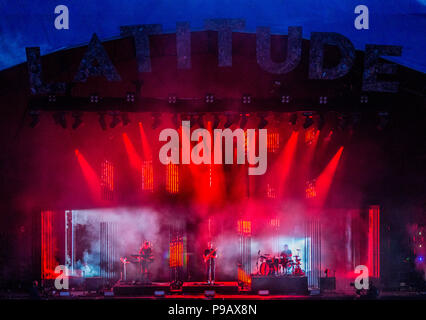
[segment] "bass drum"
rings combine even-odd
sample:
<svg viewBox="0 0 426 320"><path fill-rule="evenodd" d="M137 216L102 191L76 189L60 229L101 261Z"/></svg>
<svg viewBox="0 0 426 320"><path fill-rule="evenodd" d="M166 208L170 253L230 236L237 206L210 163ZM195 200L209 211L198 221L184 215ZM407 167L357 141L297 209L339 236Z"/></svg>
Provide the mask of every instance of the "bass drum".
<svg viewBox="0 0 426 320"><path fill-rule="evenodd" d="M271 269L268 263L264 262L262 263L261 264L259 269L259 273L262 275L269 275L271 273Z"/></svg>
<svg viewBox="0 0 426 320"><path fill-rule="evenodd" d="M259 270L260 275L270 275L277 274L278 269L275 264L266 262L262 262L264 263L261 263Z"/></svg>

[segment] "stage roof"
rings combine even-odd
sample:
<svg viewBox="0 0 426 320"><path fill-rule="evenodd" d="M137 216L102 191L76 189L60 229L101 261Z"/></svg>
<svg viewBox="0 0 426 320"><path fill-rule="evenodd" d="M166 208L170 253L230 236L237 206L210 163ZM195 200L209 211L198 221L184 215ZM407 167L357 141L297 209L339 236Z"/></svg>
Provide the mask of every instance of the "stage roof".
<svg viewBox="0 0 426 320"><path fill-rule="evenodd" d="M265 0L261 1L251 0L219 0L211 1L189 0L183 1L121 0L87 1L79 0L58 2L51 0L30 0L12 1L0 0L0 69L5 69L25 61L25 47L40 46L42 55L66 48L88 44L93 33L97 33L102 41L119 37L119 26L125 25L158 23L163 25L163 32L174 33L176 29L176 22L185 21L190 22L192 31L204 31L204 19L213 18L241 18L246 20L245 32L255 32L257 26L270 26L273 33L286 34L288 26L303 26L303 38L309 39L311 31L322 32L338 32L349 38L358 50L364 50L365 44L399 45L403 47L402 57L392 57L388 59L405 66L426 73L426 62L424 58L426 21L426 0L407 0L401 1L367 0L362 2L351 0L330 0L326 1L310 0ZM360 4L368 5L370 15L370 30L360 30L354 29L354 8ZM67 5L70 12L70 30L55 30L54 25L54 9L59 4Z"/></svg>

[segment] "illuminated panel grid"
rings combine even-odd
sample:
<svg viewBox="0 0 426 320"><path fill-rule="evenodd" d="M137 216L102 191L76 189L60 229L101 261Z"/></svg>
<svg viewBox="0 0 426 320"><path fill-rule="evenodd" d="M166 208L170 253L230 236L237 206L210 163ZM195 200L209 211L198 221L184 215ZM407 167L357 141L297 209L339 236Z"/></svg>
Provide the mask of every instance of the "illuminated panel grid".
<svg viewBox="0 0 426 320"><path fill-rule="evenodd" d="M183 240L180 236L178 239L175 239L171 241L169 245L170 255L170 267L172 268L181 267L183 266L184 258L184 247Z"/></svg>
<svg viewBox="0 0 426 320"><path fill-rule="evenodd" d="M313 127L310 128L305 130L305 143L309 145L313 143L315 140L317 132L317 129Z"/></svg>
<svg viewBox="0 0 426 320"><path fill-rule="evenodd" d="M243 285L248 286L251 284L251 277L244 269L239 266L238 269L238 281L243 284Z"/></svg>
<svg viewBox="0 0 426 320"><path fill-rule="evenodd" d="M380 276L380 215L380 207L377 205L373 205L369 207L369 222L368 245L368 261L369 273L371 277L379 278Z"/></svg>
<svg viewBox="0 0 426 320"><path fill-rule="evenodd" d="M154 189L153 168L152 160L145 160L147 161L143 161L141 171L141 190L144 191L148 191L152 192Z"/></svg>
<svg viewBox="0 0 426 320"><path fill-rule="evenodd" d="M275 199L277 197L275 188L270 184L268 182L267 187L267 191L266 193L268 198Z"/></svg>
<svg viewBox="0 0 426 320"><path fill-rule="evenodd" d="M316 179L312 179L314 180L310 180L306 181L306 185L305 189L306 199L310 199L315 198L317 194L316 191Z"/></svg>
<svg viewBox="0 0 426 320"><path fill-rule="evenodd" d="M101 195L103 200L113 200L114 184L114 168L113 164L109 161L108 160L104 160L101 165L101 190L102 194Z"/></svg>
<svg viewBox="0 0 426 320"><path fill-rule="evenodd" d="M244 235L251 235L251 221L243 220L238 220L238 233Z"/></svg>
<svg viewBox="0 0 426 320"><path fill-rule="evenodd" d="M55 268L58 264L55 258L55 244L53 236L53 225L52 227L54 211L42 211L41 214L41 279L54 279L58 276L55 273Z"/></svg>
<svg viewBox="0 0 426 320"><path fill-rule="evenodd" d="M169 193L173 193L174 194L179 192L179 175L178 166L174 164L171 163L167 165L166 170L166 189Z"/></svg>
<svg viewBox="0 0 426 320"><path fill-rule="evenodd" d="M274 218L270 220L270 225L275 228L279 228L280 226L280 219L278 218Z"/></svg>
<svg viewBox="0 0 426 320"><path fill-rule="evenodd" d="M267 135L267 148L268 152L274 153L278 151L279 147L279 133L277 132L268 132Z"/></svg>

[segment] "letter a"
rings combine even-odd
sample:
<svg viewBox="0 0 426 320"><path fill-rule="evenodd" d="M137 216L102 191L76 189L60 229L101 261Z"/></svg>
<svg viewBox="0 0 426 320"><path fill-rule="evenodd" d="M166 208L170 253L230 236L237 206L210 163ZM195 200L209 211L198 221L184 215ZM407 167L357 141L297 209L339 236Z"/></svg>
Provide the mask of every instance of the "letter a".
<svg viewBox="0 0 426 320"><path fill-rule="evenodd" d="M356 277L354 285L355 285L355 288L359 290L364 289L368 289L369 287L369 274L368 267L364 265L358 265L357 267L356 265L355 272L356 274L361 273L360 275Z"/></svg>

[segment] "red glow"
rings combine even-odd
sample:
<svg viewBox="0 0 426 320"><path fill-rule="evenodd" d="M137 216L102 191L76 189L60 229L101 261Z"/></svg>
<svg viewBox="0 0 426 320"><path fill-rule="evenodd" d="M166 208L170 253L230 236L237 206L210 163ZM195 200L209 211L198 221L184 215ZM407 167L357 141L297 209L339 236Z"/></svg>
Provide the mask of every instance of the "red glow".
<svg viewBox="0 0 426 320"><path fill-rule="evenodd" d="M55 268L59 263L55 260L56 242L53 235L53 219L54 211L42 211L41 214L41 279L54 279L58 276L55 273Z"/></svg>
<svg viewBox="0 0 426 320"><path fill-rule="evenodd" d="M113 164L109 161L105 159L102 163L101 170L101 180L102 196L103 200L113 200L114 184L114 168Z"/></svg>
<svg viewBox="0 0 426 320"><path fill-rule="evenodd" d="M166 172L166 190L171 193L178 193L179 191L179 175L178 166L174 164L171 163L167 165Z"/></svg>
<svg viewBox="0 0 426 320"><path fill-rule="evenodd" d="M78 161L82 170L85 179L89 187L89 189L93 199L99 199L101 193L100 182L98 176L94 170L87 161L81 153L76 149L75 152Z"/></svg>
<svg viewBox="0 0 426 320"><path fill-rule="evenodd" d="M285 187L290 173L294 159L298 138L299 132L293 131L282 152L274 169L274 175L280 183L280 188L279 193L281 196L283 192Z"/></svg>
<svg viewBox="0 0 426 320"><path fill-rule="evenodd" d="M374 206L370 206L369 211L369 222L368 245L368 263L369 273L371 277L379 278L380 276L380 215L380 207L376 205Z"/></svg>
<svg viewBox="0 0 426 320"><path fill-rule="evenodd" d="M333 179L343 151L343 145L333 157L330 161L326 167L319 176L316 182L316 191L318 203L319 207L323 205L328 195L329 190L333 181Z"/></svg>
<svg viewBox="0 0 426 320"><path fill-rule="evenodd" d="M141 122L139 122L139 129L141 137L142 146L143 154L143 159L149 160L152 159L152 153L151 148L148 141L146 134Z"/></svg>
<svg viewBox="0 0 426 320"><path fill-rule="evenodd" d="M123 133L123 140L128 156L130 163L133 168L137 170L140 170L142 162L140 157L136 151L134 147L127 134L125 133Z"/></svg>
<svg viewBox="0 0 426 320"><path fill-rule="evenodd" d="M251 221L243 220L238 220L238 231L240 234L247 235L251 235Z"/></svg>

